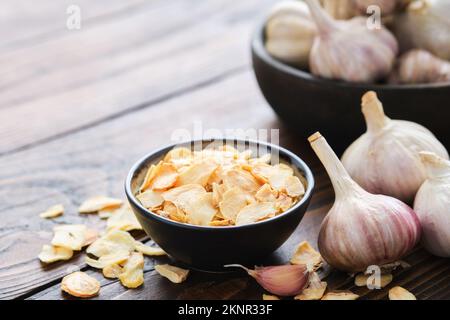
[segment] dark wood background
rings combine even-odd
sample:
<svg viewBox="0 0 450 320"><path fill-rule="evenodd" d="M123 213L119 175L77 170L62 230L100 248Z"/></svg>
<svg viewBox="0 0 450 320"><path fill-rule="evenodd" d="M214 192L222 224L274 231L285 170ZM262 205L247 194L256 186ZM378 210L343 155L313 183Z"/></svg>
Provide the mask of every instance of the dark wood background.
<svg viewBox="0 0 450 320"><path fill-rule="evenodd" d="M104 279L100 273L85 266L82 253L69 261L43 266L37 258L42 245L51 241L53 225L64 223L82 223L103 228L104 222L94 215L81 215L76 212L80 202L91 195L102 194L124 198L123 181L130 166L142 155L170 142L171 132L182 127L192 131L194 122L201 122L204 129L280 128L280 144L291 149L306 160L315 173L317 188L310 208L295 234L266 263L286 263L296 244L305 239L315 245L320 222L330 207L334 197L328 178L305 141L306 136L295 136L279 120L261 96L251 70L249 40L254 26L274 0L214 1L188 0L76 0L41 0L31 6L27 0L0 1L0 145L0 146L0 299L66 299L71 297L61 293L59 284L62 277L75 268L81 268L101 281L102 287L99 299L261 299L263 290L242 273L224 274L210 274L193 271L185 284L173 284L155 273L152 265L165 259L146 259L145 284L138 289L128 290L117 281ZM410 290L420 299L450 299L450 264L448 259L435 258L419 248L405 259L412 264L414 268L396 271L393 283L386 289L374 291L354 287L352 279L343 273L333 272L329 278L329 286L334 289L350 289L362 295L364 299L385 299L388 288L399 284ZM66 29L66 7L74 3L80 5L82 17L81 30ZM39 218L38 213L55 203L63 203L67 209L65 215L52 221ZM136 237L143 238L145 234L137 233Z"/></svg>

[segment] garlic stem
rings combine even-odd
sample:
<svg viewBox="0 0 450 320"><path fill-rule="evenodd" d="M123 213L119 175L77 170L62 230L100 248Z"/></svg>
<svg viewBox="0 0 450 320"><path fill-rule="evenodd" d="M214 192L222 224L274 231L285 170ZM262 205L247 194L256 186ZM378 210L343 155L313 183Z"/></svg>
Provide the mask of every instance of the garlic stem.
<svg viewBox="0 0 450 320"><path fill-rule="evenodd" d="M362 190L352 179L344 167L341 162L325 139L318 131L315 134L311 135L308 139L313 149L325 168L331 180L335 193L336 199L343 199L344 196L351 196L359 193L357 191Z"/></svg>
<svg viewBox="0 0 450 320"><path fill-rule="evenodd" d="M305 1L308 5L309 6L311 15L315 22L318 29L319 33L324 34L326 34L335 29L336 29L336 25L335 23L329 14L324 10L322 8L318 0L305 0Z"/></svg>
<svg viewBox="0 0 450 320"><path fill-rule="evenodd" d="M381 131L386 125L390 119L385 115L384 110L382 104L378 99L376 93L372 91L370 91L363 95L362 100L362 111L365 118L366 123L368 132L377 133Z"/></svg>
<svg viewBox="0 0 450 320"><path fill-rule="evenodd" d="M444 159L432 152L421 151L419 152L421 160L425 167L427 171L428 178L432 179L441 178L445 178L450 177L450 161Z"/></svg>

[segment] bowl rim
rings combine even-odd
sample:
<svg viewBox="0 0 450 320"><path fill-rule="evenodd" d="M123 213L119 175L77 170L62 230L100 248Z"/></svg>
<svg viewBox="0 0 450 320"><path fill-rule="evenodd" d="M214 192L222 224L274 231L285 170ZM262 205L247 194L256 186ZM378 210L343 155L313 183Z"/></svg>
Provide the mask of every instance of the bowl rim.
<svg viewBox="0 0 450 320"><path fill-rule="evenodd" d="M308 165L299 157L292 152L280 146L267 142L249 139L227 138L212 138L210 139L194 139L176 143L169 144L149 153L142 157L133 165L129 171L125 181L125 192L128 199L132 204L140 209L145 214L146 218L152 218L171 225L177 227L194 230L231 230L251 228L260 225L268 224L274 221L282 218L292 213L310 200L314 189L315 183L314 175ZM161 216L144 207L136 198L132 191L131 184L134 174L138 170L150 159L156 155L169 150L177 146L201 142L203 143L207 142L218 141L216 140L241 142L248 143L253 143L257 145L262 145L276 149L287 158L295 161L300 165L296 165L297 169L303 172L307 182L307 186L303 198L293 206L287 210L271 218L249 224L237 226L201 226L178 222Z"/></svg>
<svg viewBox="0 0 450 320"><path fill-rule="evenodd" d="M257 26L252 36L251 45L252 52L269 65L281 72L315 83L323 85L334 86L340 88L345 88L381 90L399 90L422 89L433 89L450 88L450 83L445 82L439 83L407 84L388 84L366 83L356 83L322 78L315 76L310 73L283 62L282 61L271 56L267 51L264 45L266 19L264 18Z"/></svg>

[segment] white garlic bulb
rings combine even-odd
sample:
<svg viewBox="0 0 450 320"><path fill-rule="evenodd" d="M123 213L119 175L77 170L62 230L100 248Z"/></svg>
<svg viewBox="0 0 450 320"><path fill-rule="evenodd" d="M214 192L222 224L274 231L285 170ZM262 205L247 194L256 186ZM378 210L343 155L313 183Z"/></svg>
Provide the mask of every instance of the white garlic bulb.
<svg viewBox="0 0 450 320"><path fill-rule="evenodd" d="M309 138L312 147L324 166L331 180L335 193L335 202L323 221L321 227L318 240L319 250L322 256L330 265L344 271L351 272L365 271L368 266L373 265L381 266L399 260L413 248L420 238L421 229L418 217L412 209L401 201L389 196L371 194L360 187L349 175L329 145L319 132Z"/></svg>
<svg viewBox="0 0 450 320"><path fill-rule="evenodd" d="M441 58L446 60L450 60L450 1L446 0L417 0L411 2L404 13L397 16L394 22L393 30L400 44L402 51L406 51L415 48L424 49Z"/></svg>
<svg viewBox="0 0 450 320"><path fill-rule="evenodd" d="M425 248L434 255L445 257L450 257L450 162L430 152L421 152L420 155L423 163L427 171L427 179L420 188L415 198L414 207L421 223L423 232L422 241Z"/></svg>
<svg viewBox="0 0 450 320"><path fill-rule="evenodd" d="M380 9L380 13L384 16L391 14L395 11L397 4L398 0L354 0L355 5L357 10L362 14L366 14L367 12L367 8L372 5L378 6Z"/></svg>
<svg viewBox="0 0 450 320"><path fill-rule="evenodd" d="M297 1L283 1L274 6L269 14L266 24L266 40L265 45L268 52L274 57L280 60L297 66L303 68L308 66L310 52L316 33L316 28L314 23L311 19L307 5L303 2Z"/></svg>
<svg viewBox="0 0 450 320"><path fill-rule="evenodd" d="M368 83L373 82L388 75L393 67L395 58L398 51L398 46L396 40L388 30L383 27L380 29L369 29L366 24L366 18L359 17L346 21L337 21L331 18L320 6L318 0L305 0L310 8L311 15L316 23L318 34L314 42L310 55L310 69L313 74L326 78L343 80L351 82L359 82Z"/></svg>
<svg viewBox="0 0 450 320"><path fill-rule="evenodd" d="M445 148L428 129L416 123L400 120L393 120L385 116L382 105L375 92L368 92L362 98L362 111L364 115L367 127L367 131L347 148L342 157L342 163L352 178L362 187L371 193L389 195L411 204L414 196L426 177L425 170L418 155L418 151L428 151L433 152L444 158L448 159L448 154Z"/></svg>
<svg viewBox="0 0 450 320"><path fill-rule="evenodd" d="M439 58L424 50L417 49L409 51L400 57L394 70L389 80L390 83L412 84L425 83L431 83L450 82L450 62Z"/></svg>

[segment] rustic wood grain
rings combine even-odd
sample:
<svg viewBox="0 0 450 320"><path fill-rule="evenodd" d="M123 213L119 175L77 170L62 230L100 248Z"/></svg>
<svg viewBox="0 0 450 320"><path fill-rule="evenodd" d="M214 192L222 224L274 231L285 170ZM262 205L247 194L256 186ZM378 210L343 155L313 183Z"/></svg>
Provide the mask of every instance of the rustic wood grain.
<svg viewBox="0 0 450 320"><path fill-rule="evenodd" d="M308 146L305 136L295 136L281 124L261 96L249 66L249 38L255 23L273 1L246 0L237 2L223 0L207 1L186 0L110 1L107 7L100 1L77 1L86 9L87 21L82 30L71 32L61 30L59 17L64 1L55 6L47 0L40 7L29 8L24 17L33 20L11 31L8 39L0 42L0 63L2 75L0 86L0 299L24 298L31 299L72 299L60 291L60 279L74 268L81 268L101 281L102 289L97 299L260 299L263 291L254 281L241 272L214 275L193 270L186 283L174 285L154 272L154 264L167 262L168 258L146 259L144 287L129 291L116 281L105 279L100 272L84 265L84 253L77 254L71 261L44 266L37 258L41 246L50 241L52 226L63 223L83 223L99 229L104 228L104 223L95 215L79 215L76 208L87 197L98 194L123 197L123 181L130 166L143 155L170 142L176 129L185 129L192 133L197 124L205 130L280 128L280 143L304 158L312 168L316 179L316 191L309 209L297 230L286 243L261 265L286 263L295 247L303 239L316 245L320 223L332 204L334 197L328 177ZM328 278L331 289L349 289L362 295L362 299L386 299L388 288L399 284L415 293L419 299L450 299L449 259L437 259L419 248L404 259L414 267L395 271L395 281L386 289L374 291L355 287L352 278L341 272L332 272ZM40 220L38 213L54 203L63 203L67 209L64 215L53 220ZM18 12L7 1L0 3L0 10L7 18L0 22L11 27ZM133 233L138 238L145 237L143 233Z"/></svg>
<svg viewBox="0 0 450 320"><path fill-rule="evenodd" d="M234 2L223 0L207 2L176 0L171 5L153 10L138 10L116 20L108 21L104 24L83 27L79 32L68 32L67 36L0 57L0 65L4 75L0 81L0 107L8 110L8 120L1 118L0 154L31 146L38 142L46 141L56 136L92 125L106 119L119 116L130 109L136 109L159 102L181 92L193 89L217 78L241 70L249 64L249 40L255 20L244 18L257 15L252 9L258 4L263 9L264 2L253 0ZM189 7L189 15L185 14ZM120 85L125 83L134 85Z"/></svg>

